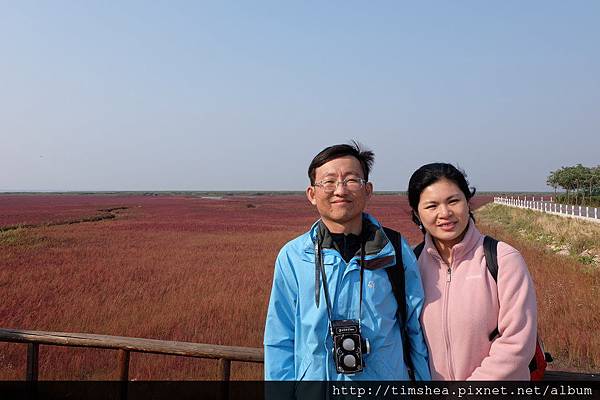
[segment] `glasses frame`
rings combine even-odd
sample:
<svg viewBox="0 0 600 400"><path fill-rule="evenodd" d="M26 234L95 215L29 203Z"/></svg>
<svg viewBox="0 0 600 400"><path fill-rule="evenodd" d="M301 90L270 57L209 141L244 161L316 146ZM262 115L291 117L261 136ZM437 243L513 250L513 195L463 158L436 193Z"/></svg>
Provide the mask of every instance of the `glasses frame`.
<svg viewBox="0 0 600 400"><path fill-rule="evenodd" d="M336 180L335 183L335 187L330 189L326 189L323 182L327 180L322 180L318 182L315 182L312 186L320 187L325 193L331 193L335 192L340 184L346 188L351 191L357 191L363 188L368 183L364 178L360 178L350 177L352 178L347 178L342 181ZM360 183L360 187L353 189L348 189L348 181L352 181L355 180Z"/></svg>

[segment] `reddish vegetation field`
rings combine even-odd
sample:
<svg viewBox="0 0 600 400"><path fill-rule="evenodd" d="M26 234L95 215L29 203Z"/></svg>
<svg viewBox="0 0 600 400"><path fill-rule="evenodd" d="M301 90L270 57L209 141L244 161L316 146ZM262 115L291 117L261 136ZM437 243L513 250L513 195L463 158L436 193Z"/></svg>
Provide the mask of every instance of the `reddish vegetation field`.
<svg viewBox="0 0 600 400"><path fill-rule="evenodd" d="M555 254L539 243L511 235L497 226L479 222L478 226L484 232L500 240L506 241L518 249L526 261L536 287L538 314L538 333L545 343L545 350L553 354L554 362L548 367L553 370L596 373L600 370L600 338L597 333L600 326L600 315L598 311L600 304L600 271L585 266L575 260Z"/></svg>
<svg viewBox="0 0 600 400"><path fill-rule="evenodd" d="M205 199L197 197L152 196L51 196L0 196L0 227L13 227L19 224L40 224L36 227L8 230L1 234L0 276L3 298L0 308L0 326L40 330L95 333L209 343L260 347L274 260L279 249L285 242L304 231L316 218L316 213L303 196L284 196L227 197L223 199ZM111 351L79 350L42 346L40 377L47 379L108 379L114 376L116 357ZM215 361L133 354L131 376L137 379L211 378L216 374ZM418 240L418 232L406 218L406 203L403 197L381 196L373 201L371 210L395 227L409 226L412 240ZM0 344L0 378L10 379L22 378L24 369L24 345ZM234 365L234 377L260 378L262 373L256 366L238 368ZM107 213L106 209L114 209L115 219L51 226L46 224L73 222Z"/></svg>
<svg viewBox="0 0 600 400"><path fill-rule="evenodd" d="M270 291L274 259L283 244L306 230L317 217L316 212L303 196L280 196L226 197L222 199L178 196L59 195L11 196L0 197L0 246L0 327L38 330L92 333L254 347L261 347L266 309ZM40 379L112 379L116 377L117 356L115 352L42 346L40 352ZM131 361L130 377L134 379L209 379L217 377L216 361L133 353ZM398 229L414 244L421 240L421 234L410 220L406 196L374 196L369 210L388 226ZM25 371L25 345L0 343L0 379L22 379ZM262 378L262 367L234 362L231 378L258 379ZM76 222L92 217L112 214L115 218L89 222ZM475 198L475 206L491 201L490 197ZM18 224L37 225L13 229Z"/></svg>

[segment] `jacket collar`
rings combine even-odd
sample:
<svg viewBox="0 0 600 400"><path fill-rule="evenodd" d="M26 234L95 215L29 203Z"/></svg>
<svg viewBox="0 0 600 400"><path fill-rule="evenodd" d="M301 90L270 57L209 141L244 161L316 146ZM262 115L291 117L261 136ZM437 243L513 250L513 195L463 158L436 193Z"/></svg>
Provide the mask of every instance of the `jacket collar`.
<svg viewBox="0 0 600 400"><path fill-rule="evenodd" d="M383 268L393 264L395 259L392 245L383 231L380 223L373 217L367 213L363 213L363 229L360 235L365 235L366 242L365 245L365 259L366 263L365 268L370 269L374 269ZM308 233L304 246L304 259L307 261L314 261L315 249L317 242L317 231L322 239L322 249L330 249L339 255L333 246L333 239L321 220L317 220L312 226Z"/></svg>
<svg viewBox="0 0 600 400"><path fill-rule="evenodd" d="M452 257L453 263L460 261L473 251L479 243L483 235L480 232L476 227L474 221L470 219L465 235L462 241L452 247ZM430 234L426 232L425 239L425 248L428 253L436 258L441 259L441 258Z"/></svg>

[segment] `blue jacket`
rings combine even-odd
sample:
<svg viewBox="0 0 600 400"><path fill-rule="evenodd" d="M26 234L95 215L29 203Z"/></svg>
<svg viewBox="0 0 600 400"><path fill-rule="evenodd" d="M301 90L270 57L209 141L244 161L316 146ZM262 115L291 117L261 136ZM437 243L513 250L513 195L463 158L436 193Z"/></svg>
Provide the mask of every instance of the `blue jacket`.
<svg viewBox="0 0 600 400"><path fill-rule="evenodd" d="M332 355L333 342L329 330L326 300L321 287L318 308L315 299L315 250L318 222L306 233L287 243L281 250L276 260L273 284L266 321L264 341L265 357L265 380L409 380L403 357L403 348L398 320L396 316L397 306L385 268L395 266L395 254L392 243L387 239L379 223L371 216L364 214L365 222L369 224L373 232L366 245L361 326L362 335L370 341L371 351L364 359L366 367L363 372L352 375L337 374ZM332 319L359 319L359 299L360 277L359 256L355 256L347 264L336 249L323 245L323 258L328 287L333 309ZM407 327L411 344L411 355L417 380L430 380L427 351L419 321L424 297L418 266L410 246L402 238L402 254L405 271L407 310Z"/></svg>

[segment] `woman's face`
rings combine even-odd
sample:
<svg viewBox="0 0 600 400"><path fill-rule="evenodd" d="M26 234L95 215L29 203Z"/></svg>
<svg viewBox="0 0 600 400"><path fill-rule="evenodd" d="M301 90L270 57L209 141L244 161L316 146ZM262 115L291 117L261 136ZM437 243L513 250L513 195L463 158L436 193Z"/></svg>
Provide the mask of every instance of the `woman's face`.
<svg viewBox="0 0 600 400"><path fill-rule="evenodd" d="M442 179L425 188L421 193L418 205L418 215L424 227L431 236L441 242L444 246L451 247L460 242L463 237L469 221L469 205L464 194L454 182L446 179Z"/></svg>

